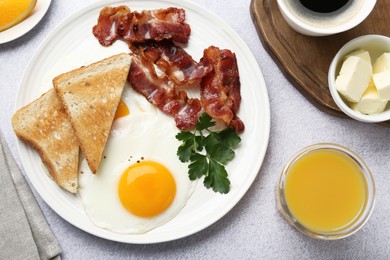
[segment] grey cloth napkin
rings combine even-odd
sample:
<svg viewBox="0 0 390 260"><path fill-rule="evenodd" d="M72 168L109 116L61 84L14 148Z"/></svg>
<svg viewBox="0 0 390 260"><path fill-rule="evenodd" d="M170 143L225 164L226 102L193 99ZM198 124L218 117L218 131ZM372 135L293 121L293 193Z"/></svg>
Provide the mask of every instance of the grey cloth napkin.
<svg viewBox="0 0 390 260"><path fill-rule="evenodd" d="M60 259L61 250L37 203L26 181L22 175L1 133L0 134L1 141L0 146L0 259Z"/></svg>

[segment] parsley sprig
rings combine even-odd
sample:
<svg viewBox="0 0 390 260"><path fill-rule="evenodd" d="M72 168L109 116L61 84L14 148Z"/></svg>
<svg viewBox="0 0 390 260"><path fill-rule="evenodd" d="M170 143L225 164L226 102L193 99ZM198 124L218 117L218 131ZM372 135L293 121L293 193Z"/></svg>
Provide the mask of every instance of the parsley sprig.
<svg viewBox="0 0 390 260"><path fill-rule="evenodd" d="M214 192L218 192L224 194L228 193L230 189L230 182L228 178L228 174L224 166L235 157L235 152L232 150L241 142L240 138L230 126L221 131L211 131L210 128L216 124L207 113L203 113L200 117L193 132L189 131L183 131L177 134L176 138L183 143L178 148L177 154L182 162L190 162L188 168L189 180L195 180L204 176L204 186L207 188L212 188Z"/></svg>

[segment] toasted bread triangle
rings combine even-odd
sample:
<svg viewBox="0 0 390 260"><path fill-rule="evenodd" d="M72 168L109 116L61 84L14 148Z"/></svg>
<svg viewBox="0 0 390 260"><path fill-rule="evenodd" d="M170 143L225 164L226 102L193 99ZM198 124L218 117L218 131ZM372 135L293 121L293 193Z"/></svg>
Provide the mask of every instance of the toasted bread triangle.
<svg viewBox="0 0 390 260"><path fill-rule="evenodd" d="M42 160L47 167L52 178L58 185L72 193L76 193L78 184L79 145L70 121L68 116L63 106L54 89L51 89L36 100L15 112L12 118L12 124L15 132L18 137L29 144L38 151Z"/></svg>
<svg viewBox="0 0 390 260"><path fill-rule="evenodd" d="M129 70L131 61L131 57L127 54L123 53L105 59L89 65L60 75L53 79L53 84L70 118L73 127L81 148L92 172L96 173L100 163L101 158L114 118L125 84Z"/></svg>

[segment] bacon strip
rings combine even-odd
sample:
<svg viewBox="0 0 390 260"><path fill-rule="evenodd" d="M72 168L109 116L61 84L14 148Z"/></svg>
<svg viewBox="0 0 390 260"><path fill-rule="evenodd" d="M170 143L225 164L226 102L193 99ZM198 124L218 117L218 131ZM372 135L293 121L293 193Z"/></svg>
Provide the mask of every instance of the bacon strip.
<svg viewBox="0 0 390 260"><path fill-rule="evenodd" d="M159 77L156 72L152 63L141 56L133 55L133 58L128 77L128 81L135 90L144 96L147 100L166 113L174 116L177 127L182 130L186 130L194 128L198 118L198 114L201 109L201 104L199 99L189 99L185 91L177 91L175 84L164 75Z"/></svg>
<svg viewBox="0 0 390 260"><path fill-rule="evenodd" d="M211 67L203 66L203 64L195 62L190 55L182 48L174 44L173 41L165 40L160 42L148 41L131 47L133 51L138 53L150 61L156 64L175 84L180 86L187 85L191 85L198 81L211 71Z"/></svg>
<svg viewBox="0 0 390 260"><path fill-rule="evenodd" d="M201 102L206 112L214 119L222 119L228 126L232 126L237 133L243 131L245 127L241 120L237 115L241 100L240 91L240 84L236 56L229 50L221 50L213 45L204 50L204 55L201 61L206 66L213 66L213 71L203 78L201 82Z"/></svg>
<svg viewBox="0 0 390 260"><path fill-rule="evenodd" d="M106 7L101 10L98 19L98 23L93 28L93 33L102 45L106 46L110 45L114 42L119 38L121 38L121 33L123 33L124 28L128 25L132 17L130 10L127 6L120 6L116 7Z"/></svg>
<svg viewBox="0 0 390 260"><path fill-rule="evenodd" d="M138 43L150 40L160 41L164 39L171 39L176 42L186 44L189 38L191 30L189 25L184 22L185 18L185 10L171 7L166 9L149 10L145 10L140 13L135 11L131 12L127 6L120 6L116 7L106 7L102 9L99 16L97 25L93 26L93 33L102 45L106 46L110 45L119 38L123 38L127 43Z"/></svg>

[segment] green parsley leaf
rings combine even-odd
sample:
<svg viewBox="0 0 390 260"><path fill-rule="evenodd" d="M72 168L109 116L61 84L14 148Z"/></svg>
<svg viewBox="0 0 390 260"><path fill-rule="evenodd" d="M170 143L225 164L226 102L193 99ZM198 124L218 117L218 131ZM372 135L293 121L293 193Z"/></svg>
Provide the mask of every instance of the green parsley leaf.
<svg viewBox="0 0 390 260"><path fill-rule="evenodd" d="M204 137L202 136L195 136L196 150L198 151L202 151L204 146Z"/></svg>
<svg viewBox="0 0 390 260"><path fill-rule="evenodd" d="M205 137L203 143L207 151L208 147L209 149L214 146L217 145L221 144L221 141L219 136L217 132L210 132L208 136Z"/></svg>
<svg viewBox="0 0 390 260"><path fill-rule="evenodd" d="M210 188L212 188L214 192L218 192L224 194L228 193L230 189L230 182L228 178L227 177L228 175L226 171L224 166L220 164L216 161L211 159L209 162L209 174L205 177L204 182L205 187Z"/></svg>
<svg viewBox="0 0 390 260"><path fill-rule="evenodd" d="M224 165L226 164L234 158L235 154L233 150L228 147L224 145L220 144L221 145L214 145L211 149L206 146L206 150L209 155L210 158Z"/></svg>
<svg viewBox="0 0 390 260"><path fill-rule="evenodd" d="M199 120L197 124L196 125L196 130L201 131L209 128L210 127L215 126L215 124L216 124L208 114L204 112L199 118Z"/></svg>
<svg viewBox="0 0 390 260"><path fill-rule="evenodd" d="M203 147L203 140L202 136L198 136L188 131L182 131L176 135L176 139L180 141L183 141L182 145L180 145L178 149L177 154L179 157L180 161L184 162L188 162L190 159L191 155L192 155L198 151L202 151Z"/></svg>
<svg viewBox="0 0 390 260"><path fill-rule="evenodd" d="M228 178L228 174L224 166L235 157L235 153L233 150L241 141L240 137L235 133L233 128L229 127L219 132L210 130L209 128L215 126L215 123L210 116L203 112L193 132L184 131L176 135L177 139L182 142L178 149L177 154L182 162L190 162L188 167L189 171L188 172L190 180L195 180L204 177L203 183L206 188L211 188L216 192L224 194L229 192L230 188L230 182Z"/></svg>
<svg viewBox="0 0 390 260"><path fill-rule="evenodd" d="M192 138L193 138L194 134L188 131L183 131L179 133L175 136L177 140L181 141L185 141L184 142Z"/></svg>
<svg viewBox="0 0 390 260"><path fill-rule="evenodd" d="M194 140L193 138L186 141L186 142L179 146L177 153L181 162L187 162L189 161L192 154L193 154Z"/></svg>
<svg viewBox="0 0 390 260"><path fill-rule="evenodd" d="M197 154L195 154L191 156L191 160L192 162L189 166L189 172L188 172L190 180L195 180L200 178L204 175L207 175L208 173L209 168L207 158L205 155Z"/></svg>
<svg viewBox="0 0 390 260"><path fill-rule="evenodd" d="M232 127L228 127L226 128L220 132L219 131L219 136L222 142L232 148L236 147L240 142L241 140L241 138L237 135Z"/></svg>

